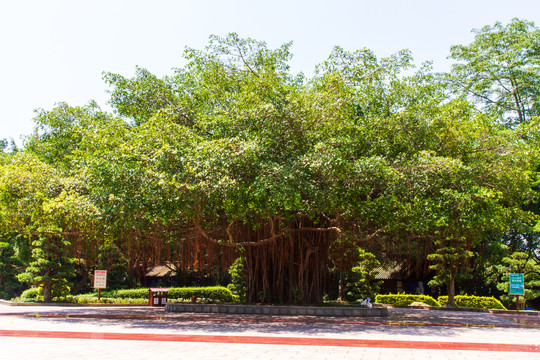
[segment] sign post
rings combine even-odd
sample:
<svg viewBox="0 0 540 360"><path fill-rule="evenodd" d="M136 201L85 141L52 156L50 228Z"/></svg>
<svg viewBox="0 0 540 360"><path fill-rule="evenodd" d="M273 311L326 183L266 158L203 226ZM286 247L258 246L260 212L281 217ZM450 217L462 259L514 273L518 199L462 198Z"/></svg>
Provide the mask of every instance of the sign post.
<svg viewBox="0 0 540 360"><path fill-rule="evenodd" d="M516 310L519 311L519 296L523 296L525 295L524 286L524 274L520 273L522 274L509 274L509 282L510 284L509 295L515 295L516 297Z"/></svg>
<svg viewBox="0 0 540 360"><path fill-rule="evenodd" d="M98 288L98 300L100 300L101 290L102 288L106 288L107 278L107 270L95 270L94 275L94 288Z"/></svg>

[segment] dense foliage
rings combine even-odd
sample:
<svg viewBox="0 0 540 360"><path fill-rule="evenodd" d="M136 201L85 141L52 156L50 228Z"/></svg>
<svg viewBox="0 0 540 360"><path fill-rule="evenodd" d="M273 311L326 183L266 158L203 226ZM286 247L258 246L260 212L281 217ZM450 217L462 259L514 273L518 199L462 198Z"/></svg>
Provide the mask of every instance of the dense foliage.
<svg viewBox="0 0 540 360"><path fill-rule="evenodd" d="M484 269L523 247L528 249L528 259L538 265L538 242L524 241L535 234L539 137L537 118L538 42L525 40L524 33L536 38L538 31L531 23L515 20L507 27L483 28L472 45L452 48L452 56L461 62L443 77L432 74L427 64L416 69L410 52L404 50L381 60L370 50L347 51L337 46L311 78L289 72L290 43L270 50L265 43L231 34L224 37L212 36L205 50L186 49L187 65L161 79L139 67L133 78L107 72L113 113L104 112L93 102L80 108L65 104L37 112L35 132L26 139L24 149L0 152L0 229L9 243L2 242L0 283L16 289L13 267L20 269L18 280L43 287L46 301L52 298L52 288L70 286L77 293L89 290L92 270L107 268L113 288L132 287L144 284L146 270L159 263L177 271L177 283L187 271L220 277L241 256L232 269L237 293L248 302L317 303L334 287L332 278L341 277L339 297L373 294L378 285L371 272L379 262L400 259L435 273L431 285L446 286L452 305L456 282L474 277L474 269ZM503 45L520 54L520 64L503 60L480 66L474 54L489 57ZM482 90L472 85L486 70L498 77L494 85L484 82ZM466 96L472 93L489 102L476 107ZM509 82L517 87L505 94L498 90ZM497 243L507 246L503 252L492 251ZM509 233L522 234L508 241Z"/></svg>

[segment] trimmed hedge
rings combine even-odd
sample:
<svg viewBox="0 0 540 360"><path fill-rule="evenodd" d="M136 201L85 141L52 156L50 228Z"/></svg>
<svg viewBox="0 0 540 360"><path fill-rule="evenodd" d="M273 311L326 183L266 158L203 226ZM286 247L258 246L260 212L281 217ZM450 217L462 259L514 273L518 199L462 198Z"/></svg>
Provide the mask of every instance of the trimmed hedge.
<svg viewBox="0 0 540 360"><path fill-rule="evenodd" d="M148 299L149 293L147 288L140 288L136 289L123 289L104 293L102 290L102 295L108 298L129 299Z"/></svg>
<svg viewBox="0 0 540 360"><path fill-rule="evenodd" d="M375 302L382 304L399 305L406 306L410 305L415 302L419 302L424 303L428 305L437 307L442 306L433 297L426 295L399 294L389 294L385 295L379 294L375 298Z"/></svg>
<svg viewBox="0 0 540 360"><path fill-rule="evenodd" d="M199 287L177 288L169 288L169 298L174 299L190 299L191 297L202 298L224 302L233 302L235 298L231 291L228 288L220 286L213 287Z"/></svg>
<svg viewBox="0 0 540 360"><path fill-rule="evenodd" d="M88 294L59 296L53 298L53 302L78 303L94 303L127 304L148 304L149 288L139 288L137 289L113 290L101 292L102 296L100 301L97 300L97 293L92 293ZM217 286L213 287L190 287L180 288L176 287L168 288L168 299L173 300L181 300L188 301L193 297L206 300L210 302L234 302L235 298L231 291L224 287ZM42 290L39 288L30 288L22 293L19 299L24 302L38 301L42 299Z"/></svg>
<svg viewBox="0 0 540 360"><path fill-rule="evenodd" d="M455 305L459 307L464 307L484 309L494 309L507 310L502 304L499 300L493 297L486 297L470 295L456 295L454 298ZM437 300L443 307L448 301L448 296L440 296Z"/></svg>
<svg viewBox="0 0 540 360"><path fill-rule="evenodd" d="M129 299L113 298L101 297L99 301L96 295L90 294L85 294L83 295L69 295L62 297L53 298L53 301L61 303L86 304L119 304L140 305L144 305L148 304L148 299Z"/></svg>
<svg viewBox="0 0 540 360"><path fill-rule="evenodd" d="M193 297L200 299L202 298L214 301L227 302L234 302L234 297L231 291L224 287L216 286L214 287L190 287L180 288L176 287L168 288L168 299L183 299L188 300ZM140 288L138 289L133 289L119 290L104 295L110 298L131 299L148 299L149 293L149 288Z"/></svg>

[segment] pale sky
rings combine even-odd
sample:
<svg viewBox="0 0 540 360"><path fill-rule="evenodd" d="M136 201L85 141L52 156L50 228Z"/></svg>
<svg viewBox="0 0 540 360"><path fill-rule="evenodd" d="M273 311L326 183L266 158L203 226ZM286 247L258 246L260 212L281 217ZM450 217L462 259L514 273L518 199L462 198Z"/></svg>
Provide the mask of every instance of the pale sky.
<svg viewBox="0 0 540 360"><path fill-rule="evenodd" d="M68 0L0 0L0 138L12 138L21 146L21 136L32 134L34 108L52 109L57 102L66 102L71 105L85 105L92 99L107 110L107 87L102 79L102 72L109 71L131 77L137 65L161 76L172 74L172 68L184 65L182 54L185 47L204 48L211 34L223 36L230 32L264 41L272 48L293 40L291 67L293 71L310 75L316 64L325 60L334 46L339 45L350 51L369 47L381 58L406 48L411 50L416 62L433 61L435 71L449 70L450 61L446 59L451 45L471 43L474 36L470 30L500 21L505 24L515 17L532 21L540 27L540 0L445 0L356 0L306 1L284 0L261 1L251 0L94 0L90 1Z"/></svg>

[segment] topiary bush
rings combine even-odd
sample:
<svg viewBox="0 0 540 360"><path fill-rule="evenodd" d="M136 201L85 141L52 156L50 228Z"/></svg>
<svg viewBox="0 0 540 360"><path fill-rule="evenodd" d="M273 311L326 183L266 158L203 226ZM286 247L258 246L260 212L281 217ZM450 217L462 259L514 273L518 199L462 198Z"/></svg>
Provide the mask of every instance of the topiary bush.
<svg viewBox="0 0 540 360"><path fill-rule="evenodd" d="M357 248L357 258L358 256L357 266L352 267L352 269L346 273L346 278L347 298L351 300L365 299L367 296L372 298L378 293L383 282L382 280L376 280L377 271L374 270L380 266L380 262L376 259L375 255L360 248Z"/></svg>
<svg viewBox="0 0 540 360"><path fill-rule="evenodd" d="M455 305L459 307L464 307L484 309L495 309L506 310L502 303L497 299L493 297L486 297L470 295L456 295L454 298ZM448 301L448 296L440 296L437 300L443 307Z"/></svg>
<svg viewBox="0 0 540 360"><path fill-rule="evenodd" d="M420 302L432 306L441 307L440 303L432 297L427 295L400 294L387 294L383 295L378 293L375 298L376 303L384 304L399 305L406 306L410 305L415 302Z"/></svg>
<svg viewBox="0 0 540 360"><path fill-rule="evenodd" d="M247 296L246 277L245 264L246 260L245 256L239 256L235 261L229 268L229 273L231 277L232 283L227 286L227 287L232 293L238 297L241 302L245 302Z"/></svg>

